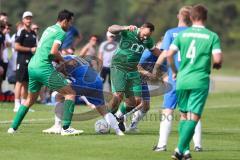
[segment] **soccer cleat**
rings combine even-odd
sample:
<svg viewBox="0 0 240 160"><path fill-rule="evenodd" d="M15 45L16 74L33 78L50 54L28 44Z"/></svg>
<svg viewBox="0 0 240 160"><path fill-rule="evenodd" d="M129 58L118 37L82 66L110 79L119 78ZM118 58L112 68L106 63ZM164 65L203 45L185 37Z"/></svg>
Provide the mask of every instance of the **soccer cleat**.
<svg viewBox="0 0 240 160"><path fill-rule="evenodd" d="M53 125L52 127L41 131L44 133L49 134L60 134L61 132L61 126L59 126Z"/></svg>
<svg viewBox="0 0 240 160"><path fill-rule="evenodd" d="M116 135L120 136L124 136L125 134L120 130L122 129L116 129Z"/></svg>
<svg viewBox="0 0 240 160"><path fill-rule="evenodd" d="M202 152L203 151L202 147L197 146L194 148L195 152Z"/></svg>
<svg viewBox="0 0 240 160"><path fill-rule="evenodd" d="M61 135L64 136L71 136L78 135L84 132L83 130L77 130L73 128L69 127L69 128L65 130L63 128L61 131Z"/></svg>
<svg viewBox="0 0 240 160"><path fill-rule="evenodd" d="M131 132L134 133L138 133L139 131L139 129L137 127L136 122L131 122L130 126L126 129L126 132L130 132L129 133Z"/></svg>
<svg viewBox="0 0 240 160"><path fill-rule="evenodd" d="M13 112L18 112L18 110L19 108L14 107Z"/></svg>
<svg viewBox="0 0 240 160"><path fill-rule="evenodd" d="M183 160L192 160L192 157L190 153L185 154L183 156Z"/></svg>
<svg viewBox="0 0 240 160"><path fill-rule="evenodd" d="M29 112L35 112L35 110L31 109L29 109Z"/></svg>
<svg viewBox="0 0 240 160"><path fill-rule="evenodd" d="M16 133L16 130L12 129L14 128L9 128L7 132L7 133L12 134Z"/></svg>
<svg viewBox="0 0 240 160"><path fill-rule="evenodd" d="M179 149L175 149L175 150L171 157L173 160L182 160L183 156L182 154L177 151Z"/></svg>
<svg viewBox="0 0 240 160"><path fill-rule="evenodd" d="M118 122L119 129L123 132L125 132L126 128L125 129L124 118L119 118L115 116L117 120L119 123Z"/></svg>
<svg viewBox="0 0 240 160"><path fill-rule="evenodd" d="M168 151L167 150L166 145L161 147L158 147L157 145L155 146L154 146L152 150L156 152Z"/></svg>

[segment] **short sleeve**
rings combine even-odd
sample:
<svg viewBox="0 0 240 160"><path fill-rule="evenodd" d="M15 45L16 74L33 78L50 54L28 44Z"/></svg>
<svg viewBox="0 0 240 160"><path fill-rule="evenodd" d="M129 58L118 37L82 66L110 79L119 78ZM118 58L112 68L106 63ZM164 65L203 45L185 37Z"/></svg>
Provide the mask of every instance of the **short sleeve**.
<svg viewBox="0 0 240 160"><path fill-rule="evenodd" d="M15 38L15 42L21 44L22 44L22 43L24 39L24 33L22 29L18 31Z"/></svg>
<svg viewBox="0 0 240 160"><path fill-rule="evenodd" d="M163 41L161 47L162 50L169 50L169 48L171 44L172 40L171 39L171 33L170 35L169 31L167 31L164 36Z"/></svg>
<svg viewBox="0 0 240 160"><path fill-rule="evenodd" d="M75 36L79 36L80 32L76 29L78 28L73 27L74 35Z"/></svg>
<svg viewBox="0 0 240 160"><path fill-rule="evenodd" d="M103 50L105 42L103 42L100 44L99 51L99 52L103 52Z"/></svg>
<svg viewBox="0 0 240 160"><path fill-rule="evenodd" d="M119 33L121 37L122 36L126 36L128 31L126 30L124 30Z"/></svg>
<svg viewBox="0 0 240 160"><path fill-rule="evenodd" d="M148 42L146 47L151 51L155 48L154 42L152 38L149 38Z"/></svg>
<svg viewBox="0 0 240 160"><path fill-rule="evenodd" d="M171 45L170 46L171 51L172 50L179 51L180 45L179 40L180 42L180 37L179 39L180 35L178 35L173 41Z"/></svg>
<svg viewBox="0 0 240 160"><path fill-rule="evenodd" d="M61 45L65 38L65 35L67 35L63 32L58 32L55 38L54 43L57 43Z"/></svg>
<svg viewBox="0 0 240 160"><path fill-rule="evenodd" d="M221 49L220 40L217 34L215 34L213 38L212 53L213 54L217 54L222 53Z"/></svg>

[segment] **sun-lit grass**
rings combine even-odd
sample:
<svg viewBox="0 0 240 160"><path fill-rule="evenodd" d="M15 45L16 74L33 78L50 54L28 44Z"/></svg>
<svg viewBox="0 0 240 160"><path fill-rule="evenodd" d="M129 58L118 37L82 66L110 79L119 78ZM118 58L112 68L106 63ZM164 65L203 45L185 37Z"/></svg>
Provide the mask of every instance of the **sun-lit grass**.
<svg viewBox="0 0 240 160"><path fill-rule="evenodd" d="M34 105L36 112L28 114L16 135L8 135L6 132L10 124L9 120L13 118L14 115L12 111L13 103L3 103L0 107L0 159L15 160L44 160L67 160L65 159L73 160L77 159L90 160L114 160L164 159L170 159L170 156L177 143L177 128L178 114L176 111L173 130L169 139L168 152L156 153L151 150L152 146L156 143L158 138L159 122L159 118L150 118L151 115L158 115L162 101L162 97L153 97L151 105L151 109L147 117L140 123L139 128L141 132L137 134L129 134L123 137L116 137L113 132L109 135L97 135L94 131L94 123L96 119L85 121L73 122L74 127L85 131L83 135L72 137L63 137L59 135L45 135L40 132L53 124L53 117L52 108L42 105ZM236 93L216 93L210 95L206 105L205 111L202 118L203 134L203 144L204 152L200 153L192 152L194 159L199 160L205 159L214 160L238 160L240 155L240 129L239 125L240 105L240 94ZM83 112L82 108L78 107L77 112Z"/></svg>

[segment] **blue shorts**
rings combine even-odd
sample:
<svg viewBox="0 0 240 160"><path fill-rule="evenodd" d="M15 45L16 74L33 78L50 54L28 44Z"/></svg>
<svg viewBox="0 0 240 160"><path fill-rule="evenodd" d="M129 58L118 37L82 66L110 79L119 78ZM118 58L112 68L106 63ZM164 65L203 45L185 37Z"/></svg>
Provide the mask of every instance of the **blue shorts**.
<svg viewBox="0 0 240 160"><path fill-rule="evenodd" d="M78 104L82 104L85 102L79 97L81 96L85 96L88 100L88 101L96 106L96 107L101 106L105 104L103 92L103 86L102 81L100 77L97 77L95 81L91 83L87 82L77 79L75 83L74 81L71 86L75 90L77 97L76 95L76 99L75 103Z"/></svg>
<svg viewBox="0 0 240 160"><path fill-rule="evenodd" d="M176 87L176 81L168 81L168 84L169 82L172 86L172 90L168 92L165 94L164 95L163 105L162 108L166 109L170 109L174 110L176 108L177 104L177 100Z"/></svg>
<svg viewBox="0 0 240 160"><path fill-rule="evenodd" d="M142 87L142 97L144 101L150 101L150 94L147 82L142 81L141 83Z"/></svg>

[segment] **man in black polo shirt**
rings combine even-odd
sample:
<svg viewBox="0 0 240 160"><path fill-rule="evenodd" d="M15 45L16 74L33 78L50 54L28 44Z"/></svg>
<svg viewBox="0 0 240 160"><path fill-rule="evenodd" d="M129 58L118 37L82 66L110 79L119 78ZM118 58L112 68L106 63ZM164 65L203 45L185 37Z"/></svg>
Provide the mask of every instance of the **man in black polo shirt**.
<svg viewBox="0 0 240 160"><path fill-rule="evenodd" d="M15 103L14 112L17 112L20 105L27 97L28 74L28 64L36 49L36 34L32 29L31 31L32 16L33 16L31 12L27 11L23 14L22 18L23 28L20 29L17 33L16 39L15 42L15 50L18 52L17 59L16 82L15 89Z"/></svg>
<svg viewBox="0 0 240 160"><path fill-rule="evenodd" d="M5 34L4 36L3 31L5 27L5 23L2 21L0 21L0 93L2 93L2 82L4 78L4 67L3 67L4 65L2 57L3 53L3 50L5 46L4 41L5 43Z"/></svg>

